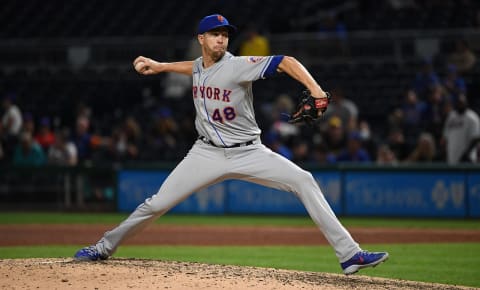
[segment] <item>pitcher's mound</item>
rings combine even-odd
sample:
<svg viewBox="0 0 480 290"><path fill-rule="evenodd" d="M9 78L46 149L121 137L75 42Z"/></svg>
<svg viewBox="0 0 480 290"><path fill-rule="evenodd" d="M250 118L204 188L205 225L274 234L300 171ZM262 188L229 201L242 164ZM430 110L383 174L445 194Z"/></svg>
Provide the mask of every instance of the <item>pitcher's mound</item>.
<svg viewBox="0 0 480 290"><path fill-rule="evenodd" d="M214 265L195 263L148 260L126 259L115 258L100 262L76 262L70 259L12 259L0 260L0 289L219 289L223 290L234 289L377 289L467 289L465 288L445 285L366 277L367 276L346 276L339 274L332 274L249 267Z"/></svg>

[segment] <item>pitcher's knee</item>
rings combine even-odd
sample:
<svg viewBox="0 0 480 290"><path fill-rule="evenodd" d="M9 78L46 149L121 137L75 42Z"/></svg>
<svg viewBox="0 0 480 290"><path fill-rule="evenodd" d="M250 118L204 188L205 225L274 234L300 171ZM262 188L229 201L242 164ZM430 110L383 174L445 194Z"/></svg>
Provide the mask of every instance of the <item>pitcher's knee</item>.
<svg viewBox="0 0 480 290"><path fill-rule="evenodd" d="M302 176L303 182L308 183L316 183L316 182L311 172L305 171L303 171L303 178Z"/></svg>
<svg viewBox="0 0 480 290"><path fill-rule="evenodd" d="M299 172L298 173L294 179L294 186L297 188L301 189L305 189L305 187L312 187L312 186L316 187L318 186L313 176L310 172L303 170Z"/></svg>
<svg viewBox="0 0 480 290"><path fill-rule="evenodd" d="M166 200L159 199L156 195L146 199L145 202L139 207L142 207L142 210L150 214L157 215L155 214L163 213L167 211L172 207L164 201Z"/></svg>

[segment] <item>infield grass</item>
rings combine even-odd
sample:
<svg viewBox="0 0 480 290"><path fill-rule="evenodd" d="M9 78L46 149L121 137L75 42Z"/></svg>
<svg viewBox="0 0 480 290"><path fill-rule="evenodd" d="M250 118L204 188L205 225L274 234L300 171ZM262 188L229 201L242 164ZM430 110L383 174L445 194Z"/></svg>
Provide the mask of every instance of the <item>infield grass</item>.
<svg viewBox="0 0 480 290"><path fill-rule="evenodd" d="M314 224L308 216L273 216L261 215L257 216L247 215L182 215L168 214L158 219L156 223L161 224L184 225L214 225L239 226L314 226ZM71 224L118 224L129 215L118 213L76 213L60 212L56 213L40 212L2 212L0 215L0 224ZM344 218L340 217L341 222L348 227L389 227L412 228L435 228L458 229L480 229L480 223L478 219L444 219L422 218L417 219L411 218L346 217Z"/></svg>
<svg viewBox="0 0 480 290"><path fill-rule="evenodd" d="M211 247L177 246L122 246L115 256L120 257L199 262L218 264L242 265L322 272L341 273L340 267L334 255L332 248L328 246L220 246ZM480 243L462 243L444 244L408 244L362 245L365 249L389 251L391 257L386 263L374 269L362 271L362 275L439 283L480 287ZM257 226L315 226L308 216L230 216L180 215L168 214L155 221L159 224L186 225ZM0 224L117 224L126 218L128 214L114 213L71 213L59 212L55 213L33 212L1 212L0 217ZM339 218L346 227L378 227L468 229L480 230L480 223L478 219L451 219L375 218L349 218ZM71 257L80 246L29 246L27 247L0 247L0 258Z"/></svg>
<svg viewBox="0 0 480 290"><path fill-rule="evenodd" d="M342 273L331 246L218 246L213 247L175 246L122 246L114 257L200 262L214 264L225 264L246 266L267 267L305 271ZM480 267L480 243L457 243L455 244L413 244L401 245L389 244L361 245L366 249L374 251L383 250L390 252L390 259L378 267L361 271L362 275L437 283L480 287L480 276L478 275ZM0 258L40 258L71 257L80 246L32 246L28 247L0 247Z"/></svg>

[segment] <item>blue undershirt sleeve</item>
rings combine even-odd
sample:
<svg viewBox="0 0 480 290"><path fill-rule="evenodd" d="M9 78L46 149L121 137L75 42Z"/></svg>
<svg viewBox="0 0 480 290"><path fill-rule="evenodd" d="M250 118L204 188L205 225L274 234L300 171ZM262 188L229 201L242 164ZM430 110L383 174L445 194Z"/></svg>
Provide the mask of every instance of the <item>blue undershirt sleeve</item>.
<svg viewBox="0 0 480 290"><path fill-rule="evenodd" d="M284 57L284 55L276 55L274 56L273 56L271 61L270 62L270 63L263 74L262 78L267 78L273 76L277 73L277 70L278 66L283 59Z"/></svg>

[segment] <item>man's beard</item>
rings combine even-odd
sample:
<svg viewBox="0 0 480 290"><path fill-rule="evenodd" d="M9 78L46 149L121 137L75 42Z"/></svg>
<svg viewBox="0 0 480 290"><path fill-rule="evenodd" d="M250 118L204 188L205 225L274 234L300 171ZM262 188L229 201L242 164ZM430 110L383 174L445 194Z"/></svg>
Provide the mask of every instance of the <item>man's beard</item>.
<svg viewBox="0 0 480 290"><path fill-rule="evenodd" d="M223 51L212 51L211 53L211 57L214 62L218 62L224 55L225 54L225 50L221 50Z"/></svg>

